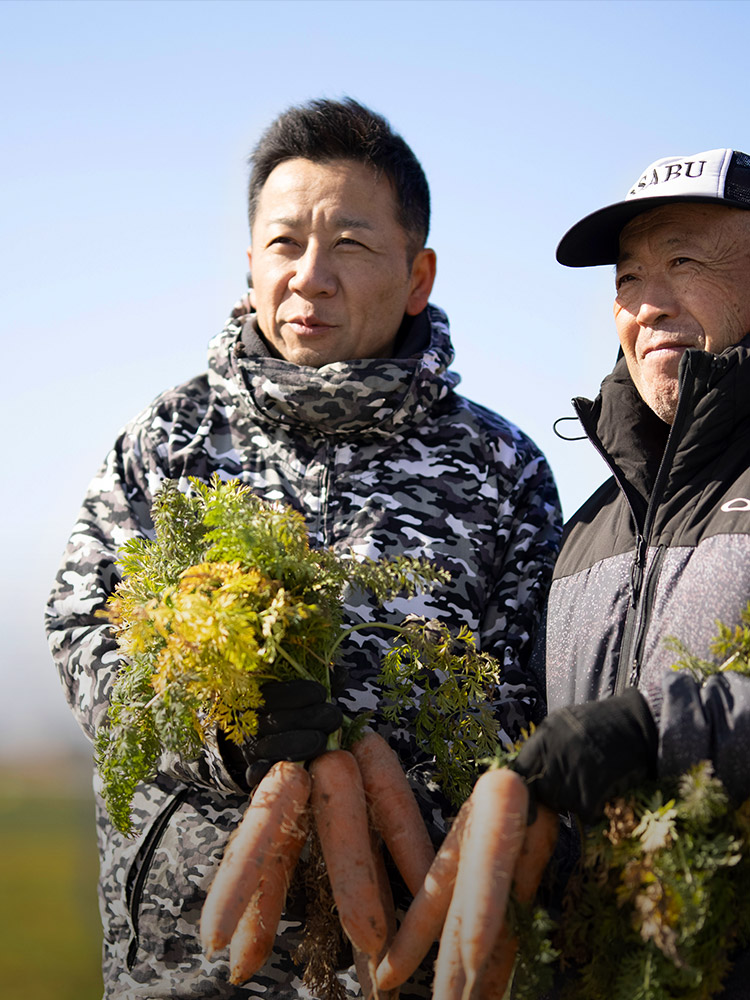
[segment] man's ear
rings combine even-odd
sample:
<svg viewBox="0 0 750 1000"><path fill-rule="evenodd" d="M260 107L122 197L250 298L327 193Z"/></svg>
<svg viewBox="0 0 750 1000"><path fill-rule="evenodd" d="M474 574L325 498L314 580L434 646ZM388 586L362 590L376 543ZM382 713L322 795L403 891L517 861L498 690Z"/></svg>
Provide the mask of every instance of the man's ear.
<svg viewBox="0 0 750 1000"><path fill-rule="evenodd" d="M436 254L432 249L424 248L417 253L412 264L410 280L410 291L405 310L406 314L414 316L423 311L427 304L434 284L436 273Z"/></svg>

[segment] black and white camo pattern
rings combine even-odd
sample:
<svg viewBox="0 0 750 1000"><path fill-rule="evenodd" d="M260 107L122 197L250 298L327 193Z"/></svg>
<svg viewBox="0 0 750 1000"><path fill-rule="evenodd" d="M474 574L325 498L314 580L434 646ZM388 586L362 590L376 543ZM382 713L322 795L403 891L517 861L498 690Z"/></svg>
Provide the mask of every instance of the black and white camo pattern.
<svg viewBox="0 0 750 1000"><path fill-rule="evenodd" d="M453 358L446 315L429 305L430 343L419 356L393 360L360 360L307 369L247 348L248 309L244 300L236 306L225 328L209 345L209 372L163 394L123 430L90 487L68 545L46 613L50 643L70 705L89 738L106 717L108 697L119 664L108 628L95 615L117 583L116 549L132 536L153 536L149 511L154 493L164 478L238 478L264 498L288 502L304 513L314 544L378 559L399 553L429 558L450 572L451 582L427 596L395 600L382 614L365 593L349 593L346 612L351 623L381 618L396 623L409 613L440 617L453 627L468 624L482 649L497 655L505 667L505 680L498 694L498 714L507 735L513 737L532 715L541 697L527 668L530 642L536 629L560 535L560 510L555 486L544 456L515 425L454 393L459 377L448 370ZM156 782L140 787L134 809L137 836L130 841L113 830L97 794L106 998L209 997L309 998L290 956L300 932L301 922L286 914L271 962L242 988L229 986L226 961L206 961L196 932L202 901L228 837L247 803L212 746L196 763L164 758ZM374 680L384 642L357 632L342 653L349 680L340 700L345 712L372 711L374 725L388 738L409 774L436 844L443 837L451 811L430 779L430 762L419 755L406 718L401 729L386 725L379 713L380 695ZM427 966L400 992L404 1000L431 996ZM348 997L361 996L353 973L341 971ZM409 903L403 889L398 905Z"/></svg>

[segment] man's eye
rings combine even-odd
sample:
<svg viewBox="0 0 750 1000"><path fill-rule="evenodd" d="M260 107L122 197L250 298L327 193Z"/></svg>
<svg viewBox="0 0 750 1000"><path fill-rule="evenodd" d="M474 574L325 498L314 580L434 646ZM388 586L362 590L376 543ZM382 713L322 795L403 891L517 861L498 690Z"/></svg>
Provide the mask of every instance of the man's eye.
<svg viewBox="0 0 750 1000"><path fill-rule="evenodd" d="M619 290L623 285L627 283L635 280L635 275L626 273L621 275L617 276L616 281L616 289Z"/></svg>
<svg viewBox="0 0 750 1000"><path fill-rule="evenodd" d="M276 237L275 237L269 241L268 246L280 245L282 246L287 245L291 245L295 242L290 237L281 235Z"/></svg>
<svg viewBox="0 0 750 1000"><path fill-rule="evenodd" d="M338 241L338 245L361 247L365 245L350 237L340 237Z"/></svg>
<svg viewBox="0 0 750 1000"><path fill-rule="evenodd" d="M681 256L674 259L673 263L677 265L688 263L692 262L693 259L685 256Z"/></svg>

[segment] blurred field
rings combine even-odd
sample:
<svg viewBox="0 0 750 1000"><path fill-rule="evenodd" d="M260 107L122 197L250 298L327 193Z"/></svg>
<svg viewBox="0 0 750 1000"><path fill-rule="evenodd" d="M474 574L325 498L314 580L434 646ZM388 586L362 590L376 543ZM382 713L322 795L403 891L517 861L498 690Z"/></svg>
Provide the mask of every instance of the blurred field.
<svg viewBox="0 0 750 1000"><path fill-rule="evenodd" d="M100 966L101 936L96 894L97 862L89 760L65 756L19 763L0 760L0 977L2 1000L100 1000L102 993Z"/></svg>

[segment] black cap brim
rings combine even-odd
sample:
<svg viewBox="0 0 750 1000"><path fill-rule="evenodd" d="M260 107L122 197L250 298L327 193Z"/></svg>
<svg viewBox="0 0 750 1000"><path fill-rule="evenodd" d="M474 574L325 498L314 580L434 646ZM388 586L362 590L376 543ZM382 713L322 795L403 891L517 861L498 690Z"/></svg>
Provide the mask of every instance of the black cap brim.
<svg viewBox="0 0 750 1000"><path fill-rule="evenodd" d="M619 256L619 238L623 228L636 216L664 205L686 202L708 203L749 209L750 205L735 200L706 196L661 197L635 198L613 204L588 215L569 229L559 242L556 252L556 260L565 266L580 267L616 263Z"/></svg>

